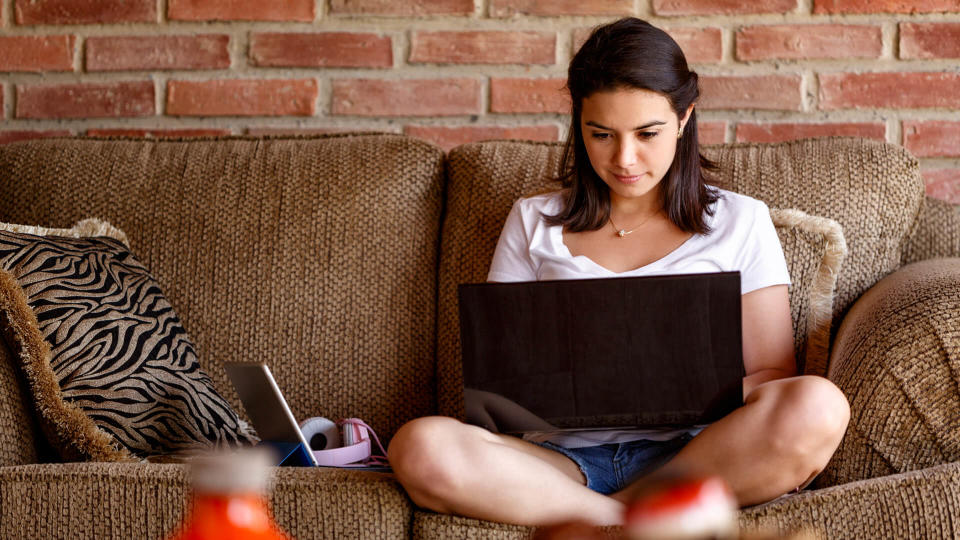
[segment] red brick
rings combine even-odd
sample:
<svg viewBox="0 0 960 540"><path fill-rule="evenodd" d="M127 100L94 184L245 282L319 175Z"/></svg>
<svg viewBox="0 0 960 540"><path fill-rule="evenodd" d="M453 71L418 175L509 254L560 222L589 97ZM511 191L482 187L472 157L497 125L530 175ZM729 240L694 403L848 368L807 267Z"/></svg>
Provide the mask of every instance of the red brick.
<svg viewBox="0 0 960 540"><path fill-rule="evenodd" d="M292 67L348 67L389 68L393 66L392 41L389 37L368 33L325 32L323 33L256 33L251 36L250 55L253 64L259 66Z"/></svg>
<svg viewBox="0 0 960 540"><path fill-rule="evenodd" d="M556 35L550 32L494 31L434 32L418 31L412 33L409 61L413 63L502 64L554 64L556 60Z"/></svg>
<svg viewBox="0 0 960 540"><path fill-rule="evenodd" d="M565 114L570 113L571 106L568 92L565 88L566 79L559 78L536 79L532 78L492 78L490 85L490 108L492 112L501 113L558 113Z"/></svg>
<svg viewBox="0 0 960 540"><path fill-rule="evenodd" d="M358 127L325 127L307 128L285 127L251 127L246 130L247 134L253 136L299 136L318 135L348 133L370 133L374 132L383 133L399 133L399 127L365 129Z"/></svg>
<svg viewBox="0 0 960 540"><path fill-rule="evenodd" d="M167 89L166 114L177 116L309 116L316 114L316 102L318 95L318 85L315 79L248 79L241 80L186 81L178 80L169 81Z"/></svg>
<svg viewBox="0 0 960 540"><path fill-rule="evenodd" d="M87 39L85 62L87 71L148 70L179 69L225 69L230 67L229 35L172 36L159 36L91 37Z"/></svg>
<svg viewBox="0 0 960 540"><path fill-rule="evenodd" d="M718 28L674 28L666 30L682 49L686 58L689 63L717 63L721 61L722 55L722 31Z"/></svg>
<svg viewBox="0 0 960 540"><path fill-rule="evenodd" d="M66 130L47 130L43 131L23 130L9 130L7 131L0 131L0 144L4 144L19 141L39 138L58 137L71 136L70 132Z"/></svg>
<svg viewBox="0 0 960 540"><path fill-rule="evenodd" d="M572 53L574 54L581 48L583 44L589 37L594 27L581 27L573 30L572 41Z"/></svg>
<svg viewBox="0 0 960 540"><path fill-rule="evenodd" d="M206 21L213 20L291 21L312 22L315 17L315 0L274 0L270 1L258 0L168 0L167 14L169 19L174 20Z"/></svg>
<svg viewBox="0 0 960 540"><path fill-rule="evenodd" d="M827 13L926 13L960 11L960 0L814 0L814 13L818 14Z"/></svg>
<svg viewBox="0 0 960 540"><path fill-rule="evenodd" d="M806 24L802 25L777 25L744 27L736 33L736 56L741 60L827 58L878 58L882 52L882 33L880 27L874 26L831 24L815 25Z"/></svg>
<svg viewBox="0 0 960 540"><path fill-rule="evenodd" d="M119 128L101 128L99 129L88 129L86 133L89 136L105 137L110 136L142 137L149 138L171 138L190 137L230 135L231 131L227 129L201 128L169 129L141 129Z"/></svg>
<svg viewBox="0 0 960 540"><path fill-rule="evenodd" d="M960 107L960 94L956 90L960 85L960 73L903 72L857 74L839 73L820 75L820 109L863 108L935 108L939 107L954 108Z"/></svg>
<svg viewBox="0 0 960 540"><path fill-rule="evenodd" d="M698 142L703 145L718 144L725 142L726 126L726 122L698 122Z"/></svg>
<svg viewBox="0 0 960 540"><path fill-rule="evenodd" d="M479 114L481 111L481 82L475 79L457 78L453 79L403 80L351 79L334 80L332 90L332 113L338 115L377 116L442 116Z"/></svg>
<svg viewBox="0 0 960 540"><path fill-rule="evenodd" d="M46 24L83 24L144 22L153 23L159 21L156 6L156 0L15 0L14 8L16 23L23 25Z"/></svg>
<svg viewBox="0 0 960 540"><path fill-rule="evenodd" d="M687 27L683 28L663 28L677 43L683 51L688 63L719 63L722 57L722 31L718 28L698 28ZM574 53L579 49L589 36L593 28L579 28L574 30L573 37L573 45Z"/></svg>
<svg viewBox="0 0 960 540"><path fill-rule="evenodd" d="M484 140L505 139L515 139L545 141L557 141L559 136L559 128L555 125L523 126L419 126L411 125L405 127L404 132L408 135L426 140L446 150L471 142Z"/></svg>
<svg viewBox="0 0 960 540"><path fill-rule="evenodd" d="M903 121L902 126L903 130L903 145L916 156L923 157L960 157L960 122L954 121Z"/></svg>
<svg viewBox="0 0 960 540"><path fill-rule="evenodd" d="M854 136L884 140L886 131L885 123L878 123L866 122L864 123L738 123L736 130L736 141L741 142L776 142L815 137L834 136Z"/></svg>
<svg viewBox="0 0 960 540"><path fill-rule="evenodd" d="M136 117L153 116L155 112L155 95L154 84L149 81L90 83L42 85L17 85L16 118L83 118L106 117Z"/></svg>
<svg viewBox="0 0 960 540"><path fill-rule="evenodd" d="M491 17L509 17L519 14L539 16L575 16L598 15L633 15L633 0L491 0L489 11Z"/></svg>
<svg viewBox="0 0 960 540"><path fill-rule="evenodd" d="M474 13L474 0L409 0L405 1L387 0L330 0L329 7L329 15L371 15L396 16L447 15L469 15Z"/></svg>
<svg viewBox="0 0 960 540"><path fill-rule="evenodd" d="M803 79L798 75L761 75L759 76L705 76L700 79L701 93L699 105L706 109L754 109L777 110L800 110L802 106L801 84Z"/></svg>
<svg viewBox="0 0 960 540"><path fill-rule="evenodd" d="M653 0L653 9L656 14L669 16L680 15L724 15L770 13L785 13L794 11L797 7L797 0L756 0L752 1L734 0Z"/></svg>
<svg viewBox="0 0 960 540"><path fill-rule="evenodd" d="M900 59L960 58L960 23L900 23Z"/></svg>
<svg viewBox="0 0 960 540"><path fill-rule="evenodd" d="M941 169L923 170L922 175L924 179L926 194L932 197L939 199L944 200L953 204L960 204L960 168L955 168L951 169Z"/></svg>
<svg viewBox="0 0 960 540"><path fill-rule="evenodd" d="M18 36L0 37L0 71L31 71L35 72L50 71L73 71L73 60L76 37L72 35L60 35L58 36Z"/></svg>
<svg viewBox="0 0 960 540"><path fill-rule="evenodd" d="M572 39L572 53L574 54L581 48L583 44L589 37L594 27L583 27L581 28L574 29Z"/></svg>

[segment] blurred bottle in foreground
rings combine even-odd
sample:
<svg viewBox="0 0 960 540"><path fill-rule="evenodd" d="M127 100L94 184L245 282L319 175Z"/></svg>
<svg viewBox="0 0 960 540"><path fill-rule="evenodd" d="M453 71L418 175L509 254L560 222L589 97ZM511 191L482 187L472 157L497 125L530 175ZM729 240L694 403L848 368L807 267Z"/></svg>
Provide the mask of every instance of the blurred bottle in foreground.
<svg viewBox="0 0 960 540"><path fill-rule="evenodd" d="M626 509L624 529L627 538L631 540L739 539L736 499L722 478L714 476L702 478L676 478L660 484L637 497Z"/></svg>
<svg viewBox="0 0 960 540"><path fill-rule="evenodd" d="M271 517L265 495L270 473L270 455L264 451L253 449L245 449L238 451L217 453L193 459L191 468L193 492L193 502L192 509L183 526L170 540L290 540L289 536L282 532Z"/></svg>

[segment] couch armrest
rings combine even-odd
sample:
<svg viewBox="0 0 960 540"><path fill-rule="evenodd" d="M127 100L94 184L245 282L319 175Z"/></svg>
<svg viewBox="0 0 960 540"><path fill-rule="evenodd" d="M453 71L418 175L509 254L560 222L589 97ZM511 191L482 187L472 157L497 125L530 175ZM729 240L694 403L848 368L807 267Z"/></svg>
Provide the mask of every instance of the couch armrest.
<svg viewBox="0 0 960 540"><path fill-rule="evenodd" d="M0 467L0 538L101 538L105 539L166 538L176 530L188 510L190 493L188 469L185 465L133 463L70 463ZM275 468L271 496L271 508L279 526L298 540L314 538L409 538L412 506L399 484L388 474L313 467Z"/></svg>
<svg viewBox="0 0 960 540"><path fill-rule="evenodd" d="M834 342L828 375L844 392L850 402L851 416L846 434L832 460L816 482L821 487L924 468L960 460L960 301L960 259L936 259L908 265L881 280L859 299L843 320Z"/></svg>

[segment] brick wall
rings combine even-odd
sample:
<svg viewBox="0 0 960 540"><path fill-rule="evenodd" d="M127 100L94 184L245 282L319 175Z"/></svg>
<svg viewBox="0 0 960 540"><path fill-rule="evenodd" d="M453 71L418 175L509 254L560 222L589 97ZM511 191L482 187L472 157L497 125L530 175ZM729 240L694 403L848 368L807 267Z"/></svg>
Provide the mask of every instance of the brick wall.
<svg viewBox="0 0 960 540"><path fill-rule="evenodd" d="M592 26L622 15L637 15L671 32L702 77L701 119L705 141L769 141L830 134L854 134L903 144L921 159L929 193L960 204L960 0L0 0L0 142L59 134L131 134L147 136L371 130L408 133L447 146L484 138L558 139L565 134L567 100L561 92L567 61Z"/></svg>

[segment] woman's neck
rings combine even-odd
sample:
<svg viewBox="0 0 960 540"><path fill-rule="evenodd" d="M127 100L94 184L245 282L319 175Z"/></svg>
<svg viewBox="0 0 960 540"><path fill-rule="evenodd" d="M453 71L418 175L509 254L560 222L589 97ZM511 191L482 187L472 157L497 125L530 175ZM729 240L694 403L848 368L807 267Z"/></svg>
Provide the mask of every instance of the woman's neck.
<svg viewBox="0 0 960 540"><path fill-rule="evenodd" d="M632 198L625 198L617 197L611 193L610 204L610 215L617 223L624 222L633 222L646 219L662 210L662 201L657 190L652 190L642 197Z"/></svg>

